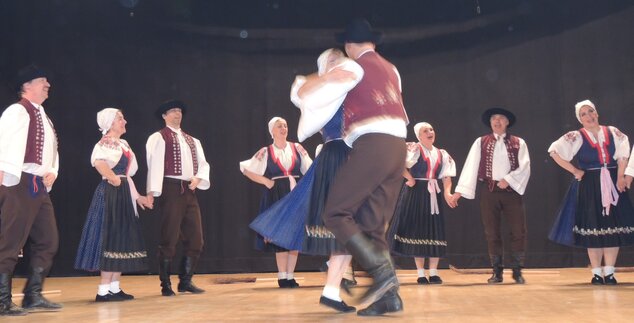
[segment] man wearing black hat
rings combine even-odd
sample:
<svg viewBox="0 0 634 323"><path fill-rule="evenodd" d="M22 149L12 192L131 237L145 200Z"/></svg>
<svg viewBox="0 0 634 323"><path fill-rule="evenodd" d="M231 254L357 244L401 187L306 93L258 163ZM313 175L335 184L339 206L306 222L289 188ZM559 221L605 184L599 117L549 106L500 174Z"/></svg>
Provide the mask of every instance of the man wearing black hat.
<svg viewBox="0 0 634 323"><path fill-rule="evenodd" d="M147 188L148 200L153 204L154 197L158 197L158 209L161 215L161 231L159 245L159 274L163 296L175 296L171 286L170 275L171 265L179 238L183 243L183 250L184 256L181 263L178 288L179 292L203 293L204 291L193 284L192 279L203 245L203 237L201 219L201 213L195 191L197 189L207 190L210 186L209 175L210 167L206 160L200 141L181 130L182 117L186 112L186 107L184 103L178 100L172 100L164 103L156 110L156 116L165 121L165 127L149 137L146 146L146 153L148 168Z"/></svg>
<svg viewBox="0 0 634 323"><path fill-rule="evenodd" d="M399 284L391 261L385 236L386 227L393 214L402 181L402 174L405 168L406 146L404 141L408 119L402 102L400 77L396 68L375 51L375 44L380 43L383 34L372 31L370 24L365 19L357 19L348 25L344 32L337 34L337 40L345 45L346 53L363 68L363 75L352 90L348 92L344 102L344 140L352 149L347 162L340 168L334 181L331 185L323 216L325 225L348 250L353 257L373 278L373 284L362 298L363 303L371 303L368 307L357 312L358 315L369 316L399 311L404 307L398 293ZM352 77L336 68L318 77L321 82L328 83L338 78L347 79Z"/></svg>
<svg viewBox="0 0 634 323"><path fill-rule="evenodd" d="M63 306L48 301L41 295L43 282L50 268L58 247L58 233L54 211L49 195L58 173L58 164L57 139L52 122L48 119L42 104L47 99L50 87L45 72L33 64L19 71L16 83L16 89L20 96L20 101L8 107L0 118L0 284L0 315L26 315L27 311L46 310L58 310ZM25 244L29 237L31 242L30 265L21 308L13 303L11 294L12 276L21 249Z"/></svg>
<svg viewBox="0 0 634 323"><path fill-rule="evenodd" d="M481 216L488 246L488 251L493 269L493 276L488 279L488 283L493 284L503 282L504 255L503 242L501 231L502 215L510 227L511 235L512 276L516 283L521 284L526 283L520 270L524 266L527 232L523 197L530 175L530 160L527 146L523 139L507 133L507 129L515 123L515 116L510 111L500 108L493 108L485 111L482 116L483 123L492 129L492 133L476 139L471 148L466 160L459 180L452 198L455 203L462 197L469 199L475 199L476 187L479 187Z"/></svg>

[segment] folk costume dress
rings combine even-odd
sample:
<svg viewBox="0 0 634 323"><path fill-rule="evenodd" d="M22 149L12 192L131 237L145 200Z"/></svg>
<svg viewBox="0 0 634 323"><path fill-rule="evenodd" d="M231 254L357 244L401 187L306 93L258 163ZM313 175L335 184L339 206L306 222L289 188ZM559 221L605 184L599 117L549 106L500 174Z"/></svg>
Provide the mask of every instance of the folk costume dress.
<svg viewBox="0 0 634 323"><path fill-rule="evenodd" d="M563 244L586 248L601 248L626 246L634 243L634 209L629 198L628 192L619 193L616 188L617 174L617 160L629 157L630 149L628 137L613 126L601 126L597 137L584 129L568 132L549 146L548 152L556 152L563 160L570 161L576 157L579 167L586 173L578 183L573 183L563 203L550 236L551 240Z"/></svg>
<svg viewBox="0 0 634 323"><path fill-rule="evenodd" d="M329 186L341 164L345 162L350 148L342 141L342 131L343 111L341 107L321 131L324 143L319 153L308 170L297 185L290 193L263 212L249 226L260 235L268 238L276 245L291 250L299 250L303 253L318 255L329 255L333 253L344 253L345 248L336 242L334 235L324 227L322 214L327 197Z"/></svg>
<svg viewBox="0 0 634 323"><path fill-rule="evenodd" d="M302 175L310 168L312 161L308 154L300 144L291 142L287 142L284 148L279 148L272 144L259 150L251 159L240 162L240 171L248 170L256 174L262 175L275 181L275 185L270 189L264 187L262 197L260 203L260 214L266 210L289 193L296 185ZM265 243L262 235L258 234L256 237L255 246L256 250L265 251L279 252L291 250L271 243Z"/></svg>
<svg viewBox="0 0 634 323"><path fill-rule="evenodd" d="M97 186L89 209L79 245L74 268L89 271L128 272L135 272L147 270L147 252L145 246L136 208L136 200L139 196L131 178L136 172L138 168L136 157L126 141L104 136L94 147L91 158L91 162L94 167L96 161L101 160L106 161L116 175L121 177L121 184L117 187L110 184L104 178Z"/></svg>
<svg viewBox="0 0 634 323"><path fill-rule="evenodd" d="M447 177L454 177L456 173L455 162L445 150L433 147L430 151L419 143L408 143L408 149L406 165L415 180L415 185L411 187L403 185L388 234L390 249L395 254L403 256L426 257L445 257L447 242L445 236L445 225L442 201L442 192L438 182Z"/></svg>

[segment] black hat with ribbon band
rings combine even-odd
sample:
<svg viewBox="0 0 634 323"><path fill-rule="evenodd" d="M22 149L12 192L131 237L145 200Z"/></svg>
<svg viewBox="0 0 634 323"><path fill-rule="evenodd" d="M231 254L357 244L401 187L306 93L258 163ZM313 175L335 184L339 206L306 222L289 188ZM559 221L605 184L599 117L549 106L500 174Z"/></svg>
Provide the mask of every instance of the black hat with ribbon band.
<svg viewBox="0 0 634 323"><path fill-rule="evenodd" d="M187 106L180 100L174 99L165 102L160 105L155 112L155 114L160 120L164 120L163 119L162 115L166 113L168 111L175 108L180 108L183 115L185 115L187 110Z"/></svg>
<svg viewBox="0 0 634 323"><path fill-rule="evenodd" d="M14 85L16 91L21 91L23 84L31 81L35 79L43 77L47 77L47 73L44 70L33 64L31 64L25 67L24 67L18 71L15 81Z"/></svg>
<svg viewBox="0 0 634 323"><path fill-rule="evenodd" d="M383 37L383 33L379 32L373 31L371 25L366 19L358 18L349 23L346 27L345 32L335 33L336 41L342 44L349 43L359 43L370 42L376 44L381 44Z"/></svg>
<svg viewBox="0 0 634 323"><path fill-rule="evenodd" d="M501 108L491 108L487 110L482 114L482 122L488 127L492 126L491 125L491 117L494 115L503 115L508 119L509 123L507 127L510 128L515 123L516 119L515 115L511 112L505 109Z"/></svg>

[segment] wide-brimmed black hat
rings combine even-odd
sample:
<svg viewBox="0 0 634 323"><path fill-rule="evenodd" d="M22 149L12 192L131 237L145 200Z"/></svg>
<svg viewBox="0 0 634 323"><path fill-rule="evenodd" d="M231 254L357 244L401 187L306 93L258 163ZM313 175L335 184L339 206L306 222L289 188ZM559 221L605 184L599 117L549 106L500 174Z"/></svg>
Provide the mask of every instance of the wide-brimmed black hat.
<svg viewBox="0 0 634 323"><path fill-rule="evenodd" d="M516 120L515 115L511 112L505 109L501 108L491 108L487 110L482 114L482 122L488 127L492 126L491 125L491 121L490 123L491 116L496 115L496 114L503 115L508 119L509 123L507 127L510 128L514 124Z"/></svg>
<svg viewBox="0 0 634 323"><path fill-rule="evenodd" d="M373 31L371 25L366 19L358 18L348 24L344 32L335 33L336 41L343 44L348 43L358 43L371 42L375 44L381 43L383 38L383 33L379 32Z"/></svg>
<svg viewBox="0 0 634 323"><path fill-rule="evenodd" d="M34 64L29 65L24 67L19 70L17 74L15 79L14 86L16 91L20 91L24 83L26 83L34 79L42 77L47 77L46 71L40 68Z"/></svg>
<svg viewBox="0 0 634 323"><path fill-rule="evenodd" d="M163 120L162 114L163 115L164 114L171 109L178 108L180 108L183 115L185 115L187 108L187 106L181 100L173 99L174 100L169 100L163 103L159 106L155 112L155 114L159 119Z"/></svg>

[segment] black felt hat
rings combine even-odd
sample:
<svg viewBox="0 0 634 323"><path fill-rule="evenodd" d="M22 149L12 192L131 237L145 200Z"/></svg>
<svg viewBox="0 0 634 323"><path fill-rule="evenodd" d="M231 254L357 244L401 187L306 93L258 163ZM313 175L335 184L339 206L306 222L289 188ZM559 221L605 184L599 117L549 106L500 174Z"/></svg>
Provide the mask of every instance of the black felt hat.
<svg viewBox="0 0 634 323"><path fill-rule="evenodd" d="M15 81L14 85L16 91L20 91L24 83L26 83L34 79L42 77L47 77L46 71L33 64L24 67L18 71Z"/></svg>
<svg viewBox="0 0 634 323"><path fill-rule="evenodd" d="M491 121L490 123L491 116L496 115L496 114L503 115L508 119L509 123L507 127L510 128L515 123L516 119L515 115L511 112L505 109L501 108L491 108L487 110L482 114L482 122L488 127L492 126L491 125Z"/></svg>
<svg viewBox="0 0 634 323"><path fill-rule="evenodd" d="M381 44L383 37L383 33L379 32L373 31L371 25L366 19L358 18L348 24L344 32L336 33L335 35L337 42L344 44L347 43L358 43L371 42L375 44Z"/></svg>
<svg viewBox="0 0 634 323"><path fill-rule="evenodd" d="M155 114L159 119L163 120L162 114L163 115L164 114L171 109L178 108L180 108L183 115L187 114L186 113L187 107L181 100L173 99L174 100L169 100L163 103L159 106L155 112Z"/></svg>

